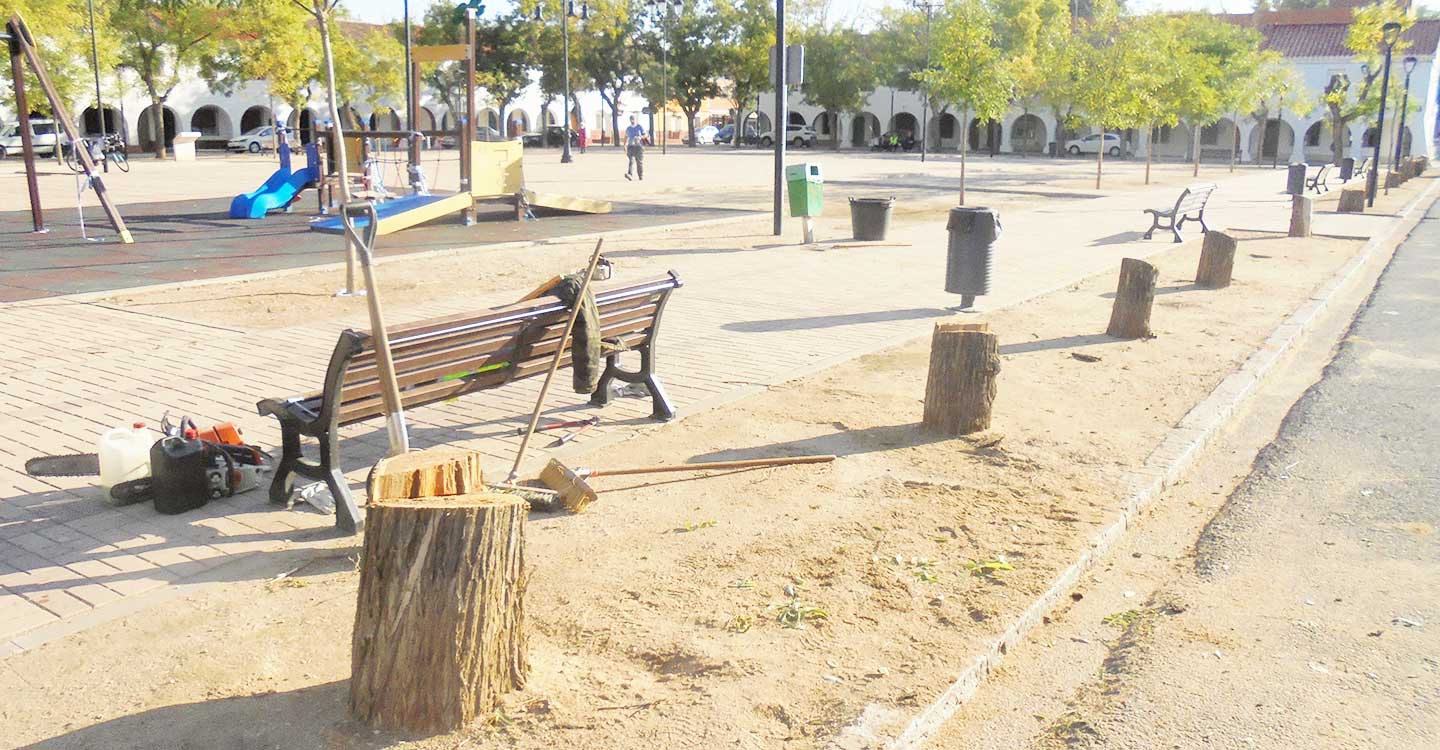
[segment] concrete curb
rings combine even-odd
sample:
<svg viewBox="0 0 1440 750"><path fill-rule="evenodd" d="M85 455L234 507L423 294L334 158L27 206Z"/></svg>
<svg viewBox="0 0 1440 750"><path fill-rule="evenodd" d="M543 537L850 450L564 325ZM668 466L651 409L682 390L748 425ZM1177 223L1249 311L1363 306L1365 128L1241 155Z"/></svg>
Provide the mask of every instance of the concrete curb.
<svg viewBox="0 0 1440 750"><path fill-rule="evenodd" d="M1440 190L1438 181L1405 206L1387 232L1373 237L1326 282L1277 327L1256 352L1183 417L1139 468L1131 472L1121 481L1126 497L1118 516L1094 535L1088 548L1052 582L1050 586L963 669L947 689L908 722L903 732L893 739L882 737L876 724L895 718L895 711L872 705L837 737L832 748L869 747L881 742L889 750L914 750L922 747L978 688L1001 663L1010 649L1020 646L1027 636L1079 581L1088 570L1102 560L1123 535L1140 511L1176 483L1239 407L1243 405L1282 356L1289 351L1342 290L1378 255L1388 256L1419 221Z"/></svg>

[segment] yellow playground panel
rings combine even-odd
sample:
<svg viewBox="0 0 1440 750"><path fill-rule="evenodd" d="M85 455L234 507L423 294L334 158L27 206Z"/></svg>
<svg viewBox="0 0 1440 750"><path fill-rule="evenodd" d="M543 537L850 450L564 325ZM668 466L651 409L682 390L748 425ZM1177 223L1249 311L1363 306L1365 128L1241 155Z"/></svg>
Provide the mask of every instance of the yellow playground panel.
<svg viewBox="0 0 1440 750"><path fill-rule="evenodd" d="M523 145L517 141L483 142L472 142L470 193L477 200L512 199L522 198L525 205L581 213L603 214L612 212L612 203L603 200L534 192L526 188L523 170Z"/></svg>

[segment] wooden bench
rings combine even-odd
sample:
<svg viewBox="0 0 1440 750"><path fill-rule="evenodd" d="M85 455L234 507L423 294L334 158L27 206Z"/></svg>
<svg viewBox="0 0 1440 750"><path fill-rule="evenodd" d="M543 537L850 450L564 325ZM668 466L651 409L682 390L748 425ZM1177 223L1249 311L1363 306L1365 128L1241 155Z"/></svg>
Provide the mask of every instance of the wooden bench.
<svg viewBox="0 0 1440 750"><path fill-rule="evenodd" d="M1313 190L1318 194L1324 192L1328 192L1328 177L1333 165L1329 163L1325 163L1313 176L1306 178L1305 187L1308 190Z"/></svg>
<svg viewBox="0 0 1440 750"><path fill-rule="evenodd" d="M408 410L546 372L560 343L570 309L555 297L543 297L467 315L454 315L387 328L403 407ZM258 401L258 413L278 417L282 431L282 451L270 489L270 501L283 504L291 495L296 475L326 482L336 502L337 527L352 533L360 528L358 509L340 469L338 428L384 414L372 340L368 332L348 329L341 333L330 359L321 391L298 396ZM673 271L666 275L624 285L601 287L595 294L607 362L590 402L601 407L609 402L611 381L645 384L652 401L652 419L671 420L675 413L655 372L655 340L668 296L683 283ZM314 437L319 443L319 461L305 459L301 447L301 436ZM639 353L639 370L621 369L618 359L625 350ZM562 367L571 364L569 352L562 359Z"/></svg>
<svg viewBox="0 0 1440 750"><path fill-rule="evenodd" d="M1371 163L1371 157L1365 157L1354 169L1351 176L1351 179L1364 179L1370 167Z"/></svg>
<svg viewBox="0 0 1440 750"><path fill-rule="evenodd" d="M1176 243L1183 242L1180 230L1186 221L1196 221L1202 226L1202 233L1208 233L1208 228L1204 220L1204 211L1210 196L1218 186L1212 183L1196 183L1186 188L1177 199L1173 207L1144 209L1145 213L1153 214L1152 225L1143 235L1145 239L1151 239L1155 229L1166 229L1172 231ZM1166 225L1161 224L1162 220L1168 221Z"/></svg>

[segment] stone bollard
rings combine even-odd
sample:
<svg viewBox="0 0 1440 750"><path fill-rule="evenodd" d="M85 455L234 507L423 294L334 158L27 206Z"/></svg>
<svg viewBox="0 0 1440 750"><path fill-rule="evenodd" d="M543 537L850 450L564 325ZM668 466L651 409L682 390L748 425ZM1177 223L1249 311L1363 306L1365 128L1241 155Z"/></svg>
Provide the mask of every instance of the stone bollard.
<svg viewBox="0 0 1440 750"><path fill-rule="evenodd" d="M1341 213L1363 213L1365 210L1365 199L1366 193L1364 189L1360 188L1353 189L1342 189L1337 210Z"/></svg>
<svg viewBox="0 0 1440 750"><path fill-rule="evenodd" d="M1292 196L1292 207L1288 235L1292 237L1310 237L1312 233L1313 200L1308 196Z"/></svg>

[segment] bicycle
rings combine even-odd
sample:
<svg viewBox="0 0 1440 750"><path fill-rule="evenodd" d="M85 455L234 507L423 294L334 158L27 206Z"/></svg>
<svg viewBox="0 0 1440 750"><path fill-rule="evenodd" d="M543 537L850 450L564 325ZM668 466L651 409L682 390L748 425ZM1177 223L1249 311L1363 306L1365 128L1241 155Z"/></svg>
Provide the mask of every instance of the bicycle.
<svg viewBox="0 0 1440 750"><path fill-rule="evenodd" d="M118 135L111 134L105 136L103 140L92 138L83 138L78 142L88 149L92 162L98 166L102 159L107 160L114 164L123 172L128 172L130 167L124 145ZM64 163L75 173L84 173L84 166L77 152L75 143L70 143L63 148Z"/></svg>

